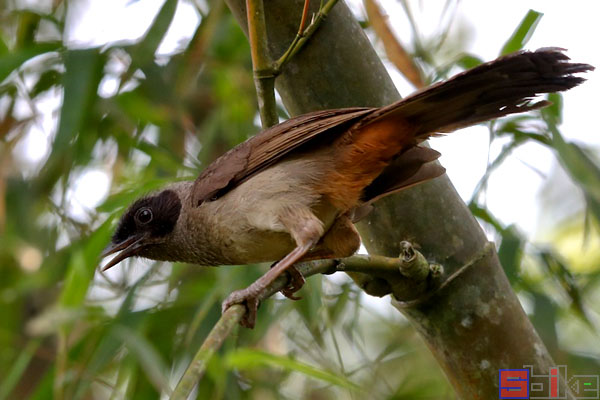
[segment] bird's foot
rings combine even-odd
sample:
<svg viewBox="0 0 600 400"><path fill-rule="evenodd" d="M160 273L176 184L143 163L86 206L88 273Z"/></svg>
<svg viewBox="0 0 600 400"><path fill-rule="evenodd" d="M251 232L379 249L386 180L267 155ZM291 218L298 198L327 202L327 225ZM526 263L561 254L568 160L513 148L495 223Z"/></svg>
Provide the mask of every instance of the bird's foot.
<svg viewBox="0 0 600 400"><path fill-rule="evenodd" d="M240 324L245 327L251 329L255 326L256 315L260 300L259 300L257 291L251 286L248 288L232 292L225 300L222 304L222 313L223 313L234 304L240 304L245 306L247 310L245 314L240 321Z"/></svg>
<svg viewBox="0 0 600 400"><path fill-rule="evenodd" d="M299 300L302 298L298 296L293 295L304 286L305 280L303 276L293 264L286 271L287 276L288 275L289 279L288 283L285 288L280 291L283 295L289 299L294 300Z"/></svg>

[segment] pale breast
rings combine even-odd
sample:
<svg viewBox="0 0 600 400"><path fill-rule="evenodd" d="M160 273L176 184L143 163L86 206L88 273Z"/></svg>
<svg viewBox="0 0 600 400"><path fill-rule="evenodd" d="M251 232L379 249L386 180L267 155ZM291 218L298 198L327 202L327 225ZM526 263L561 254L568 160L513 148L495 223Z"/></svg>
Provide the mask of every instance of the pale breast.
<svg viewBox="0 0 600 400"><path fill-rule="evenodd" d="M198 208L207 217L207 221L212 227L213 234L210 240L224 250L223 255L229 264L243 264L259 262L278 261L295 248L296 244L280 219L286 208L306 208L316 215L323 224L324 230L328 229L337 215L337 211L314 191L314 182L320 179L322 174L315 160L301 158L284 161L257 174L216 201L207 203Z"/></svg>

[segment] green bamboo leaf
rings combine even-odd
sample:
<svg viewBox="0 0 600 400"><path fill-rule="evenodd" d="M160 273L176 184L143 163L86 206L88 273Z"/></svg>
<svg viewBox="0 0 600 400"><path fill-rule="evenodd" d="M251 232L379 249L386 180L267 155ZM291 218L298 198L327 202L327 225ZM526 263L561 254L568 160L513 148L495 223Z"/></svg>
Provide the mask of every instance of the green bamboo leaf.
<svg viewBox="0 0 600 400"><path fill-rule="evenodd" d="M111 333L123 342L132 355L137 359L139 364L146 373L150 380L158 391L170 391L168 383L167 373L168 369L166 364L159 353L148 340L144 337L136 330L131 329L123 325L118 325L113 328Z"/></svg>
<svg viewBox="0 0 600 400"><path fill-rule="evenodd" d="M132 76L136 69L141 68L153 62L155 54L171 23L176 11L178 0L166 0L141 41L131 47L132 64L125 75L122 81L127 81Z"/></svg>
<svg viewBox="0 0 600 400"><path fill-rule="evenodd" d="M120 318L110 321L105 324L95 324L94 329L80 339L79 344L88 347L89 343L93 343L92 353L85 363L85 374L90 377L97 377L112 366L118 354L122 354L123 344L122 338L113 332L113 328L118 325L126 325L129 330L139 329L145 321L146 313L129 313L126 318ZM94 382L90 379L82 379L77 382L73 391L73 399L85 398L85 394L89 391L89 387ZM74 346L73 353L77 352L76 346ZM122 362L128 362L127 356ZM133 359L134 355L130 355Z"/></svg>
<svg viewBox="0 0 600 400"><path fill-rule="evenodd" d="M469 203L469 208L472 214L476 217L488 223L494 227L500 233L504 228L500 222L485 208L480 207L473 201Z"/></svg>
<svg viewBox="0 0 600 400"><path fill-rule="evenodd" d="M139 52L153 58L174 17L177 6L178 0L166 0L143 39L139 44Z"/></svg>
<svg viewBox="0 0 600 400"><path fill-rule="evenodd" d="M114 400L130 398L132 397L127 395L127 390L135 379L136 371L136 367L130 357L128 357L120 363L116 380L111 396L109 400Z"/></svg>
<svg viewBox="0 0 600 400"><path fill-rule="evenodd" d="M540 251L539 256L543 264L552 276L557 279L564 291L571 301L571 306L579 317L589 326L594 330L594 325L589 318L585 305L584 305L582 293L577 282L571 272L568 266L555 254L549 251Z"/></svg>
<svg viewBox="0 0 600 400"><path fill-rule="evenodd" d="M600 165L588 155L584 149L574 143L565 141L557 127L555 121L560 119L560 111L558 113L550 111L548 114L543 114L549 130L552 134L552 139L551 146L557 153L559 161L574 181L584 192L587 205L587 211L600 225ZM560 109L560 98L556 99L559 109Z"/></svg>
<svg viewBox="0 0 600 400"><path fill-rule="evenodd" d="M475 67L483 63L483 60L480 58L471 54L465 54L459 58L455 63L465 69L470 69Z"/></svg>
<svg viewBox="0 0 600 400"><path fill-rule="evenodd" d="M155 125L161 126L167 123L171 118L169 109L163 105L157 104L153 102L143 94L136 90L137 91L126 92L117 96L117 103L122 110L129 115L132 119L151 123Z"/></svg>
<svg viewBox="0 0 600 400"><path fill-rule="evenodd" d="M542 115L544 119L549 121L555 125L560 125L562 122L562 117L563 99L562 94L558 93L550 93L547 97L548 101L552 103L550 106L541 109Z"/></svg>
<svg viewBox="0 0 600 400"><path fill-rule="evenodd" d="M503 55L509 54L522 49L530 39L543 15L544 14L530 9L522 20L517 28L505 44L502 49L500 54Z"/></svg>
<svg viewBox="0 0 600 400"><path fill-rule="evenodd" d="M517 281L523 255L523 249L525 244L525 240L514 226L505 227L486 209L479 206L473 201L469 204L469 208L474 216L492 225L497 232L501 235L502 239L501 244L498 250L498 254L500 262L512 285Z"/></svg>
<svg viewBox="0 0 600 400"><path fill-rule="evenodd" d="M52 367L48 368L43 376L33 389L33 393L28 397L28 400L45 400L53 398L53 383L55 368L53 365Z"/></svg>
<svg viewBox="0 0 600 400"><path fill-rule="evenodd" d="M56 51L61 48L61 44L57 42L51 42L47 43L43 43L4 54L0 58L0 82L3 82L10 74L10 73L19 68L22 64L36 56L47 53Z"/></svg>
<svg viewBox="0 0 600 400"><path fill-rule="evenodd" d="M574 143L565 141L557 127L552 124L548 124L552 134L552 147L556 150L561 163L575 182L582 188L587 195L596 202L600 202L600 166L579 146ZM595 217L600 221L600 214Z"/></svg>
<svg viewBox="0 0 600 400"><path fill-rule="evenodd" d="M28 10L24 10L19 13L19 22L17 27L16 38L16 48L22 48L30 46L35 40L35 35L38 29L41 19L41 15L37 13Z"/></svg>
<svg viewBox="0 0 600 400"><path fill-rule="evenodd" d="M518 280L518 274L521 266L521 262L523 254L524 240L513 225L501 231L502 239L501 244L498 250L498 256L501 264L512 285Z"/></svg>
<svg viewBox="0 0 600 400"><path fill-rule="evenodd" d="M109 218L95 231L85 243L85 245L79 248L74 248L69 264L64 286L60 298L59 304L64 307L77 307L81 305L85 299L90 284L94 275L97 266L98 256L108 240L111 230L111 220Z"/></svg>
<svg viewBox="0 0 600 400"><path fill-rule="evenodd" d="M530 317L531 321L539 334L543 342L551 353L559 351L557 331L558 308L557 304L545 293L531 288L528 291L529 295L533 297L533 312Z"/></svg>
<svg viewBox="0 0 600 400"><path fill-rule="evenodd" d="M68 269L68 273L65 280L65 286L61 294L60 303L62 306L69 307L79 306L83 301L87 292L91 278L92 278L94 269L86 267L86 265L82 250L75 250L71 257Z"/></svg>
<svg viewBox="0 0 600 400"><path fill-rule="evenodd" d="M344 313L344 311L348 309L351 301L352 286L348 284L345 284L340 287L342 293L336 294L334 303L327 307L327 309L331 322L335 324L339 323Z"/></svg>
<svg viewBox="0 0 600 400"><path fill-rule="evenodd" d="M598 228L600 228L600 201L586 194L585 198L586 202L586 210L585 221L586 221L584 229L584 242L589 239L590 231L590 216L594 217L596 221Z"/></svg>
<svg viewBox="0 0 600 400"><path fill-rule="evenodd" d="M74 146L80 151L73 151L75 140L84 128L86 121L92 113L94 101L97 95L97 89L101 79L104 62L104 58L96 48L77 50L67 50L64 55L64 62L66 70L63 76L63 85L64 89L63 100L57 133L53 143L51 154L42 172L37 178L36 189L41 193L47 193L53 188L54 184L65 172L69 171L75 159L81 160L93 145L94 138L89 135L80 135L81 144L86 146ZM83 153L81 147L87 148Z"/></svg>
<svg viewBox="0 0 600 400"><path fill-rule="evenodd" d="M93 100L96 96L98 87L102 74L103 62L99 50L95 48L90 49L74 50L67 51L65 55L65 66L66 70L63 81L64 87L64 97L57 134L54 143L54 149L62 150L66 147L81 128L86 116L87 116Z"/></svg>
<svg viewBox="0 0 600 400"><path fill-rule="evenodd" d="M30 93L30 97L34 98L40 94L59 84L62 77L61 73L54 69L50 69L42 73Z"/></svg>
<svg viewBox="0 0 600 400"><path fill-rule="evenodd" d="M317 279L308 279L300 292L297 294L302 297L302 301L294 302L290 302L290 306L296 310L310 332L314 341L319 344L323 344L324 340L322 330L320 329L321 319L319 315L322 305L322 301L323 297L321 281Z"/></svg>
<svg viewBox="0 0 600 400"><path fill-rule="evenodd" d="M7 399L13 389L18 383L38 348L40 345L40 340L31 340L20 353L19 356L10 367L7 374L2 380L0 384L0 400Z"/></svg>
<svg viewBox="0 0 600 400"><path fill-rule="evenodd" d="M228 354L225 364L230 368L249 369L265 366L277 367L285 370L298 372L315 379L321 380L329 383L338 386L348 389L359 391L361 390L360 386L348 380L346 377L338 375L332 372L321 369L315 367L288 357L271 354L263 351L245 348L237 350Z"/></svg>
<svg viewBox="0 0 600 400"><path fill-rule="evenodd" d="M5 55L9 53L9 49L3 36L0 33L0 57L4 57Z"/></svg>
<svg viewBox="0 0 600 400"><path fill-rule="evenodd" d="M545 132L540 132L538 128L531 122L539 121L539 116L529 115L525 114L525 115L514 116L497 121L494 125L494 132L495 136L512 136L514 141L522 144L527 141L532 140L544 145L549 145L551 141L550 136Z"/></svg>

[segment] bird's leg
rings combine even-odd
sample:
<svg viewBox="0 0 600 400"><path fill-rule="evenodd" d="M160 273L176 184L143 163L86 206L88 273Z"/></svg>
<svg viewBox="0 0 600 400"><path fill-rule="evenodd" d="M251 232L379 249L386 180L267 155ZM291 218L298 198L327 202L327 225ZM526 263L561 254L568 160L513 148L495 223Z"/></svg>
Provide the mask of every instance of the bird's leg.
<svg viewBox="0 0 600 400"><path fill-rule="evenodd" d="M360 246L360 237L348 215L344 214L339 216L334 222L330 228L320 240L299 262L324 259L339 258L348 257L354 254ZM296 300L301 298L292 295L302 287L305 281L301 273L293 265L286 271L289 276L290 281L287 287L281 290L282 294L289 299Z"/></svg>
<svg viewBox="0 0 600 400"><path fill-rule="evenodd" d="M311 241L297 247L285 257L274 265L270 270L245 289L239 290L232 292L222 304L222 311L225 312L228 308L234 304L244 304L247 308L247 312L240 322L243 326L251 329L255 326L256 313L260 299L260 295L264 290L268 286L281 274L291 267L309 251L316 241Z"/></svg>
<svg viewBox="0 0 600 400"><path fill-rule="evenodd" d="M315 260L338 258L342 258L351 256L359 249L361 241L359 234L351 220L346 213L339 216L313 249L300 260L300 262Z"/></svg>
<svg viewBox="0 0 600 400"><path fill-rule="evenodd" d="M280 223L295 241L297 246L262 276L245 289L235 291L229 295L222 305L223 312L233 304L245 304L248 311L240 323L244 326L250 328L254 326L256 315L261 293L280 275L291 268L311 250L324 234L323 223L312 213L311 208L299 205L295 207L287 207L278 211L278 219ZM283 293L288 297L301 288L305 282L297 270L291 274L290 288ZM302 279L297 279L299 274Z"/></svg>

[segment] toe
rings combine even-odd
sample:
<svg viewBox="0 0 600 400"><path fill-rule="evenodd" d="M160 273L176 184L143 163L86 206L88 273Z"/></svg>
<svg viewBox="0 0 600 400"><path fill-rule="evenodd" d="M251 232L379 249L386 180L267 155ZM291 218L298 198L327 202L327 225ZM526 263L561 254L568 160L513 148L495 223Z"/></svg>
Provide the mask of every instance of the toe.
<svg viewBox="0 0 600 400"><path fill-rule="evenodd" d="M296 288L285 288L281 290L281 294L283 295L287 298L293 300L300 300L301 298L302 297L296 296L294 296L294 294L297 290L294 289Z"/></svg>
<svg viewBox="0 0 600 400"><path fill-rule="evenodd" d="M254 327L256 318L256 314L259 302L258 297L250 295L244 290L237 291L232 292L222 304L222 313L223 313L234 304L240 304L246 306L246 312L240 321L240 324L245 327L252 329Z"/></svg>
<svg viewBox="0 0 600 400"><path fill-rule="evenodd" d="M245 306L246 304L247 311L244 316L240 322L241 325L249 329L253 329L255 325L258 305L258 301L255 297L250 299L246 299Z"/></svg>

